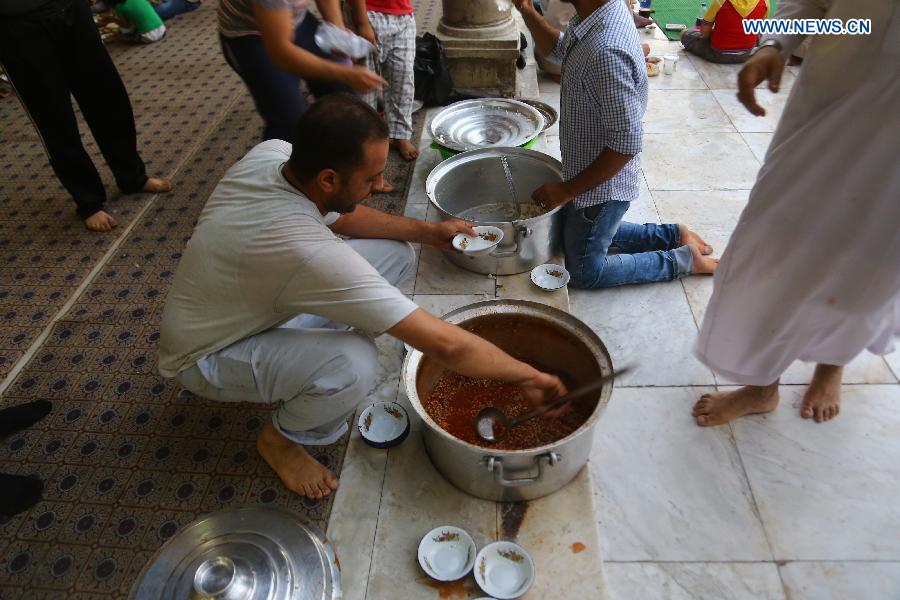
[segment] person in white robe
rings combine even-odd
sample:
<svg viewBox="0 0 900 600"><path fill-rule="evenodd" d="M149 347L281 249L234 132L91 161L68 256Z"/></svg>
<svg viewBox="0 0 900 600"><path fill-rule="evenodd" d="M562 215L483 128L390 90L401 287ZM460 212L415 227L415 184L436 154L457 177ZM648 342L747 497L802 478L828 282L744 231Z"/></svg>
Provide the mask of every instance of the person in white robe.
<svg viewBox="0 0 900 600"><path fill-rule="evenodd" d="M893 0L785 0L778 2L777 18L869 18L873 27L870 35L820 35L813 37L804 64L795 81L748 202L714 277L714 289L695 349L699 359L719 375L747 386L732 392L704 395L692 408L698 426L718 425L746 414L772 411L778 403L778 379L795 359L818 363L802 404L800 416L820 422L834 418L840 411L840 387L844 366L864 350L881 355L891 351L893 336L900 334L900 22L900 2ZM765 114L753 95L755 87L766 80L772 92L778 92L785 61L803 40L802 36L773 36L773 46L760 48L739 73L739 99L755 115Z"/></svg>

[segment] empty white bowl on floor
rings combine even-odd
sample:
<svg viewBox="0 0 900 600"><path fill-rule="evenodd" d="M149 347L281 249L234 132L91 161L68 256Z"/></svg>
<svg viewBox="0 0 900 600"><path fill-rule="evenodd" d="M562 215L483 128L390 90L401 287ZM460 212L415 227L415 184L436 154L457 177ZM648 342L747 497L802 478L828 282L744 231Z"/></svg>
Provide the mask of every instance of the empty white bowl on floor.
<svg viewBox="0 0 900 600"><path fill-rule="evenodd" d="M462 529L452 526L441 526L432 530L422 538L418 548L418 562L429 577L441 581L454 581L465 577L473 568L475 564L476 548L474 541L468 533Z"/></svg>
<svg viewBox="0 0 900 600"><path fill-rule="evenodd" d="M522 547L514 543L505 541L499 541L487 545L478 553L475 563L475 578L480 588L494 598L500 600L509 600L521 597L528 592L534 582L535 572L535 566L532 558Z"/></svg>
<svg viewBox="0 0 900 600"><path fill-rule="evenodd" d="M403 406L395 402L381 401L370 405L363 410L358 419L357 427L364 441L371 446L382 449L390 448L398 445L404 441L410 432L410 423L408 415Z"/></svg>

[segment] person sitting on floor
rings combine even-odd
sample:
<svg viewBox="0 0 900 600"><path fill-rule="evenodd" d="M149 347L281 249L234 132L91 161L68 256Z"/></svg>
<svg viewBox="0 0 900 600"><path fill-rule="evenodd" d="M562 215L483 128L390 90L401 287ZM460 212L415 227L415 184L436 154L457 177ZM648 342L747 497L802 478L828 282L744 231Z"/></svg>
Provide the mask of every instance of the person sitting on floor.
<svg viewBox="0 0 900 600"><path fill-rule="evenodd" d="M714 272L717 261L709 257L713 249L683 224L638 224L622 221L631 203L639 198L640 165L638 155L642 149L642 121L648 98L648 80L644 53L628 7L618 0L572 0L577 11L564 34L545 21L534 9L531 0L514 0L533 36L536 46L552 60L562 63L560 137L564 181L546 183L531 194L535 203L547 210L563 205L563 244L571 287L589 289L667 280Z"/></svg>
<svg viewBox="0 0 900 600"><path fill-rule="evenodd" d="M686 51L712 62L726 64L744 63L757 43L757 35L744 33L743 19L765 19L768 11L767 0L712 0L700 26L699 30L684 30L681 35L681 42Z"/></svg>
<svg viewBox="0 0 900 600"><path fill-rule="evenodd" d="M338 478L303 448L334 443L347 431L347 420L377 383L378 351L369 334L388 332L453 371L473 377L487 377L520 385L528 400L538 405L566 392L561 380L514 359L486 340L426 313L395 287L415 265L415 252L408 242L418 242L449 250L452 237L459 232L474 233L470 224L457 219L436 223L391 215L360 205L382 177L389 149L389 130L382 117L362 100L344 92L318 99L299 120L291 143L271 139L255 147L226 173L206 203L176 272L162 315L158 370L198 396L220 401L250 401L274 405L273 415L256 442L260 454L291 491L313 498L325 497L338 488Z"/></svg>
<svg viewBox="0 0 900 600"><path fill-rule="evenodd" d="M105 0L92 6L92 11L97 13L100 9L107 10L107 1L114 10L116 15L115 21L121 26L119 34L121 38L127 41L150 43L158 41L164 37L167 30L163 22L183 13L190 12L198 8L201 4L201 0L169 0L159 3L152 3L145 0Z"/></svg>
<svg viewBox="0 0 900 600"><path fill-rule="evenodd" d="M116 22L120 25L120 35L123 40L147 43L152 43L163 39L166 33L166 28L161 17L157 13L151 3L147 0L107 0L114 10L117 18Z"/></svg>

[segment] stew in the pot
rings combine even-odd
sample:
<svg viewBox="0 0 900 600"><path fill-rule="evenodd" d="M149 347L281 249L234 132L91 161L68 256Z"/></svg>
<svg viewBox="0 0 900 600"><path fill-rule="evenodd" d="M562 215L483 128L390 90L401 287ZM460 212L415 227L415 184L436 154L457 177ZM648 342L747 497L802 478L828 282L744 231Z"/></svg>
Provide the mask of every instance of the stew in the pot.
<svg viewBox="0 0 900 600"><path fill-rule="evenodd" d="M469 378L452 372L445 372L438 380L432 391L424 401L423 407L430 417L443 429L458 439L480 446L510 450L530 449L552 443L566 437L580 427L590 416L596 402L577 403L565 414L558 417L540 416L511 429L508 436L500 442L491 445L477 436L474 426L476 416L480 410L488 406L500 408L510 419L533 408L518 387L512 384L494 380Z"/></svg>

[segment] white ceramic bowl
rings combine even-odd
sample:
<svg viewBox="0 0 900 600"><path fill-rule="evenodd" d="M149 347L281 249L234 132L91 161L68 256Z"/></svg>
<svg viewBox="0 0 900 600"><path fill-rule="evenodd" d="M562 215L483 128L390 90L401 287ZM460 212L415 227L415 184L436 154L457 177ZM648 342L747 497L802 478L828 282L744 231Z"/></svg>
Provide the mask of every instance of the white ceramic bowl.
<svg viewBox="0 0 900 600"><path fill-rule="evenodd" d="M455 249L469 256L478 256L490 253L495 248L499 245L502 240L504 235L502 230L493 226L475 226L473 229L480 235L472 236L460 233L453 237L452 244Z"/></svg>
<svg viewBox="0 0 900 600"><path fill-rule="evenodd" d="M534 284L547 291L552 291L560 289L566 286L570 280L570 276L568 272L563 266L550 263L536 266L531 272L531 279Z"/></svg>
<svg viewBox="0 0 900 600"><path fill-rule="evenodd" d="M476 547L471 537L466 531L454 526L441 526L432 530L422 538L418 548L418 562L429 577L441 581L454 581L465 577L475 565Z"/></svg>
<svg viewBox="0 0 900 600"><path fill-rule="evenodd" d="M398 403L386 401L380 401L370 405L363 410L359 417L357 425L360 433L366 443L377 448L388 448L396 446L406 439L410 430L410 422L406 410Z"/></svg>
<svg viewBox="0 0 900 600"><path fill-rule="evenodd" d="M535 575L535 566L533 560L525 550L515 543L504 541L499 541L486 546L477 554L475 568L475 579L481 589L496 599L503 600L518 598L528 592L533 584Z"/></svg>

